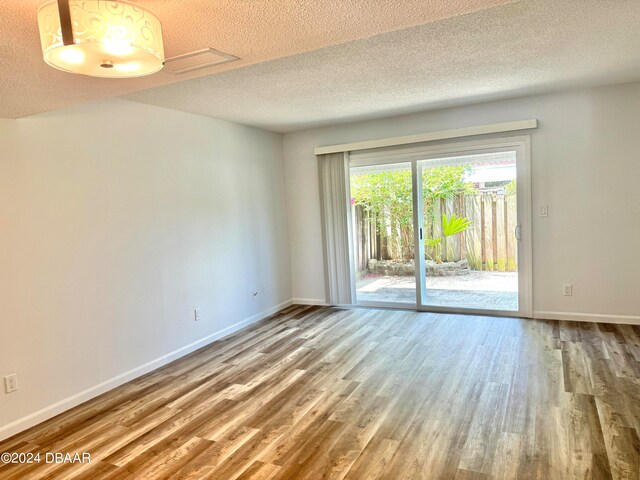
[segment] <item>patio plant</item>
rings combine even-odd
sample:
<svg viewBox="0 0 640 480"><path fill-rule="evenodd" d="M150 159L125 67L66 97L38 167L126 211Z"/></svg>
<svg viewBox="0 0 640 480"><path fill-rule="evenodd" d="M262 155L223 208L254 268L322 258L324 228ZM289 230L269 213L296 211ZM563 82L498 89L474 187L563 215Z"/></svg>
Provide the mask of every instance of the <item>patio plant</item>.
<svg viewBox="0 0 640 480"><path fill-rule="evenodd" d="M442 241L442 237L434 238L430 238L428 236L425 240L425 252L427 257L437 263L442 263L441 245ZM433 251L433 255L430 255L429 251Z"/></svg>
<svg viewBox="0 0 640 480"><path fill-rule="evenodd" d="M428 247L432 248L435 253L433 258L429 257L430 258L438 263L442 263L442 239L448 237L458 234L468 229L471 225L471 221L465 217L459 217L454 213L449 217L445 214L442 215L442 236L437 238L427 238L425 244ZM426 248L425 251L429 252Z"/></svg>
<svg viewBox="0 0 640 480"><path fill-rule="evenodd" d="M443 214L442 219L442 226L443 236L446 237L454 235L462 232L468 229L471 225L471 221L465 217L459 217L454 213L449 217L445 214Z"/></svg>

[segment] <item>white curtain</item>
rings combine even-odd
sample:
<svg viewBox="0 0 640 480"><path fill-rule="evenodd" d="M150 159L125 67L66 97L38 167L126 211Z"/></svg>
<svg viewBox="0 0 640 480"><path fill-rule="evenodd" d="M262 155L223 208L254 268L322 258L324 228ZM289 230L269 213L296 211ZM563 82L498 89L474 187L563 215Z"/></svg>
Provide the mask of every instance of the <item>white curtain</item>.
<svg viewBox="0 0 640 480"><path fill-rule="evenodd" d="M332 305L350 305L355 303L355 287L351 272L353 261L351 219L351 205L349 179L349 169L348 152L318 155L319 169L321 210L323 227L323 240L324 244L327 302Z"/></svg>

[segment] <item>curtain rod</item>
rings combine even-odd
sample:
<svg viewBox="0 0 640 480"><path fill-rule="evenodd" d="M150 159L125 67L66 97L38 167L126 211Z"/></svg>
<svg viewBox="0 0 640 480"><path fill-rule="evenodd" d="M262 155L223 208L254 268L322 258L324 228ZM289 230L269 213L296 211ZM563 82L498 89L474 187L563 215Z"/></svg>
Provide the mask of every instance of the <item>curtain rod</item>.
<svg viewBox="0 0 640 480"><path fill-rule="evenodd" d="M406 136L395 137L351 143L318 147L314 148L314 154L319 155L342 152L346 152L401 145L472 136L532 129L537 128L538 124L537 119L524 120L468 127Z"/></svg>

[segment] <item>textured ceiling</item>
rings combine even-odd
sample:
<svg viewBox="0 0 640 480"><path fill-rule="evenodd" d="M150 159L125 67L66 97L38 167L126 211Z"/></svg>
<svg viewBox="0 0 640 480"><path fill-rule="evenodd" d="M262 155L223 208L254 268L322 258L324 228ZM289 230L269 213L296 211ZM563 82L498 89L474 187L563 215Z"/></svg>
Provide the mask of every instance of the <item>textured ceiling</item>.
<svg viewBox="0 0 640 480"><path fill-rule="evenodd" d="M239 61L178 76L165 72L141 79L109 80L77 76L57 71L45 65L41 56L36 17L37 8L46 0L1 0L0 5L0 117L14 118L107 97L116 96L148 88L238 68L400 29L453 17L508 3L512 0L136 0L139 4L151 9L163 22L166 53L169 57L209 47L240 57ZM193 97L189 103L198 103Z"/></svg>
<svg viewBox="0 0 640 480"><path fill-rule="evenodd" d="M385 116L459 104L588 86L640 81L640 0L528 0L452 18L240 69L129 95L128 99L212 116L283 132L336 122Z"/></svg>

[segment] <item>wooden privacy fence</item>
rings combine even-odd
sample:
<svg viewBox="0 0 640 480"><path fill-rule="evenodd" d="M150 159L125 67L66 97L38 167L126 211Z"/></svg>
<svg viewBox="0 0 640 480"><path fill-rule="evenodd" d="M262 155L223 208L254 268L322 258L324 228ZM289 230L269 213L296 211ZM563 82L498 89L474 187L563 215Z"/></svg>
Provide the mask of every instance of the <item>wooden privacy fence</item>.
<svg viewBox="0 0 640 480"><path fill-rule="evenodd" d="M433 206L425 205L425 228L426 238L442 238L440 252L441 260L445 262L458 261L466 258L472 270L503 271L517 271L517 241L514 233L517 222L516 194L506 194L487 192L473 195L461 195L454 198L437 200ZM370 259L385 260L408 260L401 258L400 251L407 251L407 246L401 247L402 238L407 238L406 232L392 232L390 226L395 223L385 218L378 219L360 205L355 205L353 215L357 266L361 272L366 271ZM468 218L472 225L465 231L449 237L442 237L442 214ZM435 259L437 254L435 248L426 246L425 251L427 258Z"/></svg>

